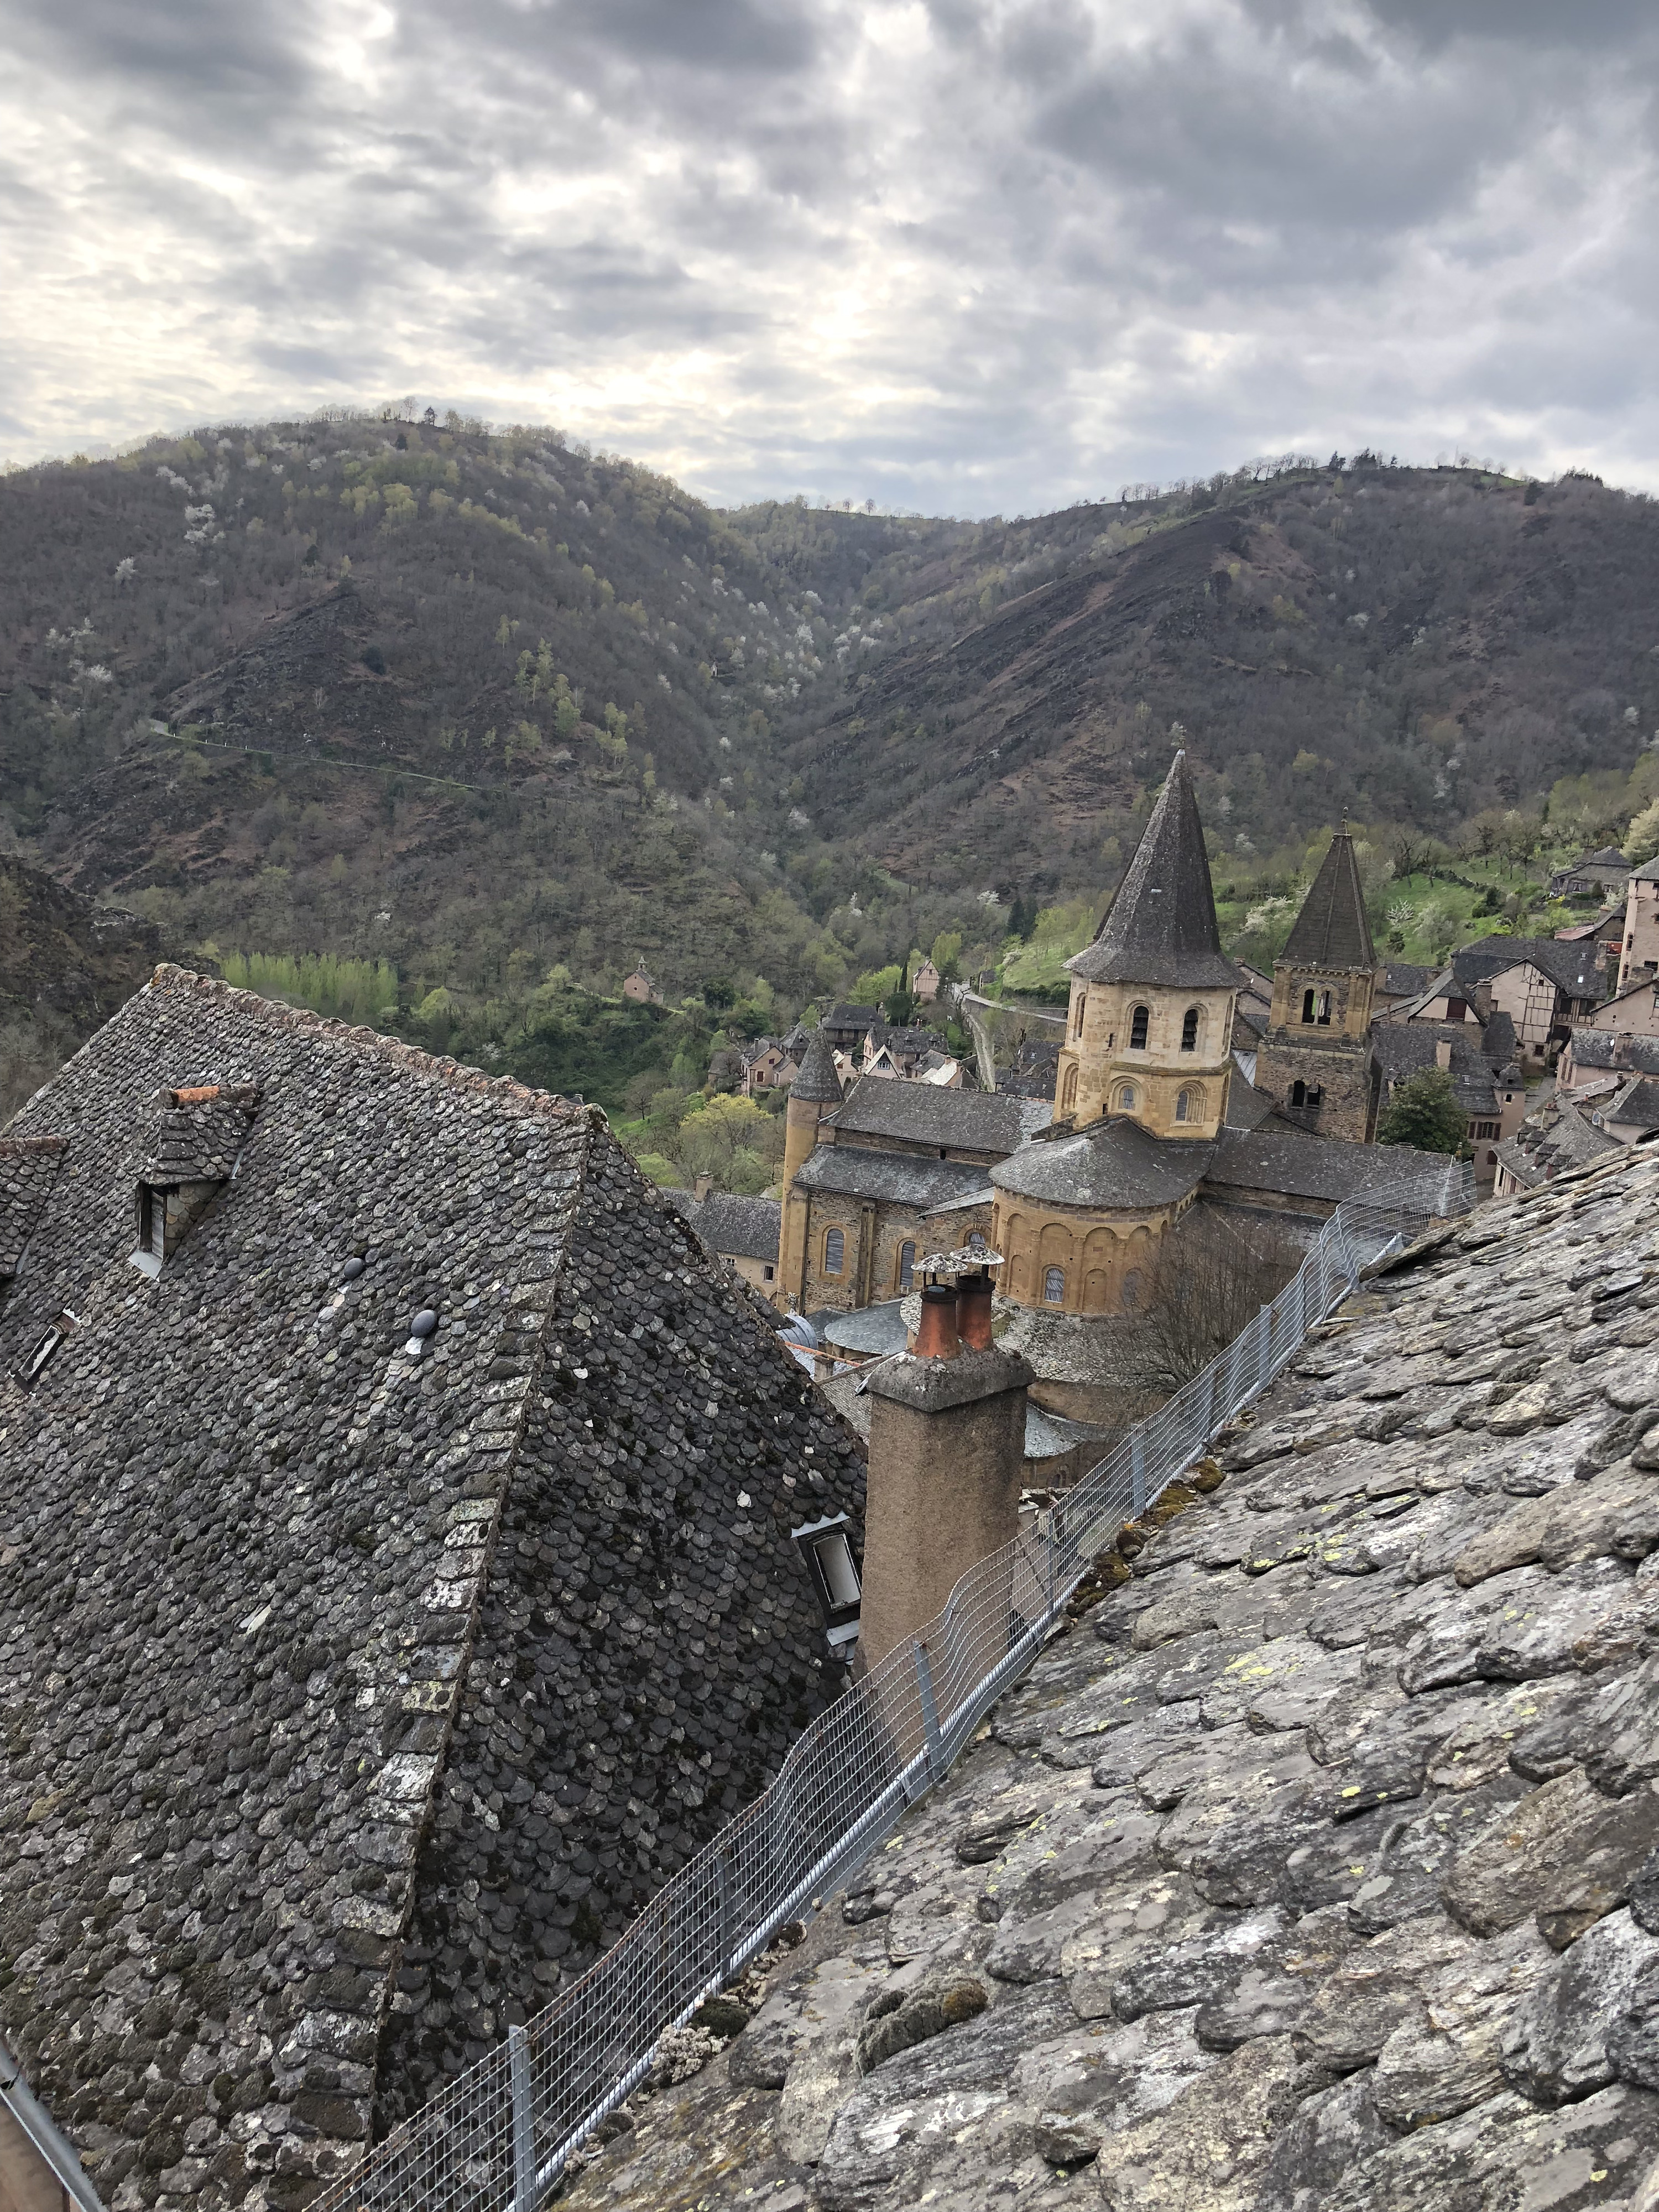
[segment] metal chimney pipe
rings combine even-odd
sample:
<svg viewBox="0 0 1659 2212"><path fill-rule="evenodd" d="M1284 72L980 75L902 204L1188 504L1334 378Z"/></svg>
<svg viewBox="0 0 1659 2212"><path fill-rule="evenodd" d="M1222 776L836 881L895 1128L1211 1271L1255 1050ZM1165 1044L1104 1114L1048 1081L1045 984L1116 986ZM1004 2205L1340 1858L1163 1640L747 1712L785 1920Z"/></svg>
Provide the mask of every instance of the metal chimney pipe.
<svg viewBox="0 0 1659 2212"><path fill-rule="evenodd" d="M961 1345L971 1350L988 1351L994 1348L993 1325L993 1285L988 1271L983 1270L957 1279L957 1320Z"/></svg>
<svg viewBox="0 0 1659 2212"><path fill-rule="evenodd" d="M951 1282L927 1283L921 1292L921 1313L915 1342L915 1357L941 1361L954 1359L962 1349L958 1329L957 1288Z"/></svg>

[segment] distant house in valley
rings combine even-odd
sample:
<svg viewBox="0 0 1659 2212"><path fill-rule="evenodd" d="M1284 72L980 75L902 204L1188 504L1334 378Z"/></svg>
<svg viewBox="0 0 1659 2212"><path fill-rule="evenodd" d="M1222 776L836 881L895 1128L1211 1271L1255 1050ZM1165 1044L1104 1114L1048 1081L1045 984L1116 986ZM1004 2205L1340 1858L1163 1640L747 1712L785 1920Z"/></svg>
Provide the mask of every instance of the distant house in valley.
<svg viewBox="0 0 1659 2212"><path fill-rule="evenodd" d="M1622 892L1632 872L1631 864L1618 848L1607 847L1587 854L1549 877L1547 889L1553 897L1605 896L1610 892Z"/></svg>
<svg viewBox="0 0 1659 2212"><path fill-rule="evenodd" d="M787 1089L798 1070L799 1060L782 1040L763 1036L742 1049L742 1089L745 1097L781 1087Z"/></svg>
<svg viewBox="0 0 1659 2212"><path fill-rule="evenodd" d="M623 997L635 1003L660 1003L661 994L643 965L640 964L624 979L621 988Z"/></svg>
<svg viewBox="0 0 1659 2212"><path fill-rule="evenodd" d="M916 971L911 986L914 997L920 1001L931 1004L937 998L942 981L939 970L930 957L923 960Z"/></svg>

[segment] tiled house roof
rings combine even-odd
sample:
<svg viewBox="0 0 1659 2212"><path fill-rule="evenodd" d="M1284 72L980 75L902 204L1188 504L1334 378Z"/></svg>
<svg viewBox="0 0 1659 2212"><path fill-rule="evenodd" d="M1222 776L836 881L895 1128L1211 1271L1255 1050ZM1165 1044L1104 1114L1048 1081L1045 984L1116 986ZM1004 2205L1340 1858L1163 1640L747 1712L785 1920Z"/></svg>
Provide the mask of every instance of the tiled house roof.
<svg viewBox="0 0 1659 2212"><path fill-rule="evenodd" d="M700 1200L691 1191L670 1188L662 1191L663 1199L691 1228L708 1249L726 1256L740 1256L770 1264L777 1262L781 1207L777 1199L713 1192Z"/></svg>
<svg viewBox="0 0 1659 2212"><path fill-rule="evenodd" d="M807 1512L860 1509L858 1449L774 1339L769 1312L733 1283L636 1173L595 1112L165 967L25 1110L15 1134L67 1140L0 1322L0 2027L110 2206L300 2205L323 2177L556 1991L765 1778L824 1693L818 1615L787 1532ZM151 1280L128 1263L158 1086L258 1085L235 1168ZM26 1390L18 1373L70 1311L55 1352Z"/></svg>

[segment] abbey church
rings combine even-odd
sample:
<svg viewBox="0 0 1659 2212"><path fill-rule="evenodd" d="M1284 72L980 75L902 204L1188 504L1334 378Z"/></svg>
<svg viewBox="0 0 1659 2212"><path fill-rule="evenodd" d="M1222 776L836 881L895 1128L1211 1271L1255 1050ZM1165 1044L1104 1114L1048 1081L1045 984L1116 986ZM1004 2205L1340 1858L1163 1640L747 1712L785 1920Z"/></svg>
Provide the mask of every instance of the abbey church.
<svg viewBox="0 0 1659 2212"><path fill-rule="evenodd" d="M1235 1014L1248 977L1222 951L1200 821L1185 756L1178 753L1134 855L1094 941L1069 962L1072 988L1053 1103L864 1080L843 1100L827 1049L810 1047L791 1095L781 1253L783 1287L800 1310L855 1310L907 1297L918 1255L981 1239L1000 1255L998 1340L1024 1351L1039 1375L1032 1396L1060 1415L1109 1422L1122 1416L1124 1376L1145 1364L1139 1356L1172 1256L1208 1239L1236 1277L1269 1297L1340 1201L1359 1197L1452 1212L1462 1171L1450 1158L1374 1143L1380 1088L1370 1028L1380 976L1350 837L1334 837L1274 972L1271 1018L1249 1079L1235 1050Z"/></svg>

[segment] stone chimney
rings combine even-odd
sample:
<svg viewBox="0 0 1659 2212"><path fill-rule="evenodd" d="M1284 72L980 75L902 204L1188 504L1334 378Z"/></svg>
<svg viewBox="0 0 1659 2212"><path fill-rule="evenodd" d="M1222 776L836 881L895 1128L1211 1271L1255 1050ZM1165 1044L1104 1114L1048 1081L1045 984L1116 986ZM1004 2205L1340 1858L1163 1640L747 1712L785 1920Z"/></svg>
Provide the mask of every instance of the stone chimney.
<svg viewBox="0 0 1659 2212"><path fill-rule="evenodd" d="M1435 1043L1435 1065L1438 1070L1449 1071L1452 1062L1452 1047L1449 1042L1442 1040Z"/></svg>
<svg viewBox="0 0 1659 2212"><path fill-rule="evenodd" d="M706 1200L711 1194L714 1185L713 1174L704 1173L696 1176L694 1180L693 1193L695 1199L700 1202Z"/></svg>
<svg viewBox="0 0 1659 2212"><path fill-rule="evenodd" d="M994 1348L989 1340L989 1255L963 1252L928 1266L915 1351L886 1359L872 1370L866 1389L872 1400L859 1666L866 1670L925 1628L942 1610L956 1583L968 1570L1006 1547L1018 1534L1028 1388L1035 1373L1022 1355ZM963 1626L970 1638L986 1639L985 1668L1002 1655L990 1645L1006 1633L1007 1607L990 1598Z"/></svg>

